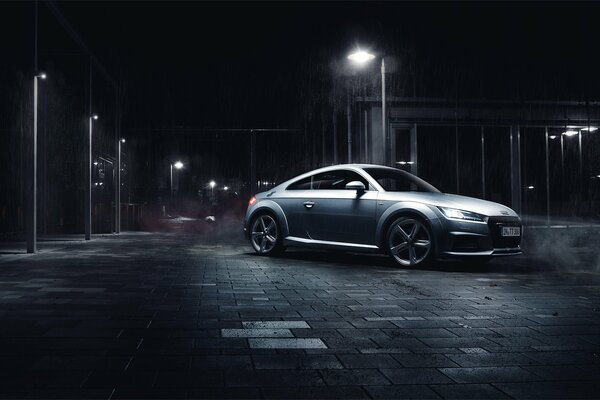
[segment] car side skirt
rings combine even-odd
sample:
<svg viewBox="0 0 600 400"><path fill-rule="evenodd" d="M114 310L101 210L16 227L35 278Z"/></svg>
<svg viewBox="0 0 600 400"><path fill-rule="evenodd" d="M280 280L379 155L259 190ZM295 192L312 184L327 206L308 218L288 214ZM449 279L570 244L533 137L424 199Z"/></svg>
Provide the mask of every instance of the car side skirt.
<svg viewBox="0 0 600 400"><path fill-rule="evenodd" d="M353 243L339 242L318 240L288 236L283 239L285 246L293 246L317 248L322 248L337 249L349 251L368 252L380 252L381 250L378 246L374 245Z"/></svg>

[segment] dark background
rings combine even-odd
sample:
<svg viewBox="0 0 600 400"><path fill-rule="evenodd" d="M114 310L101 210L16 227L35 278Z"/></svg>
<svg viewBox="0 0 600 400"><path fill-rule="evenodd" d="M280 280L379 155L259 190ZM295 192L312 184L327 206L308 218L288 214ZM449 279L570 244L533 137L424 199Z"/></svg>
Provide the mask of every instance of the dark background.
<svg viewBox="0 0 600 400"><path fill-rule="evenodd" d="M34 58L35 2L0 3L0 130L2 145L0 164L2 231L13 231L22 229L23 177L27 136L31 130L32 77L36 69L49 73L40 88L41 207L47 207L47 231L80 231L83 193L83 141L89 113L96 112L102 116L94 128L94 153L112 155L117 137L127 137L124 201L135 203L161 202L169 192L168 163L180 158L187 165L176 178L177 193L194 199L211 179L234 186L240 193L248 192L249 140L247 128L283 128L292 130L258 135L258 178L272 183L332 160L330 115L345 107L347 86L352 84L356 94L378 95L379 72L376 64L357 74L347 68L346 55L358 46L394 61L388 79L390 96L515 100L582 101L598 100L600 61L597 48L598 3L387 2L335 3L72 2L38 3L38 62ZM110 194L94 193L95 203L110 202ZM339 160L344 163L345 151L340 145ZM338 134L342 143L345 128L340 125Z"/></svg>

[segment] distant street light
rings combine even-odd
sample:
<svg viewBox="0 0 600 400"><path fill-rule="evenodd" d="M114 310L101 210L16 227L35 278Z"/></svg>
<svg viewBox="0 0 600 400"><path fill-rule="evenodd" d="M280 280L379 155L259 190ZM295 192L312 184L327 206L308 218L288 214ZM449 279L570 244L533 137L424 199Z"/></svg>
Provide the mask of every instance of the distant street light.
<svg viewBox="0 0 600 400"><path fill-rule="evenodd" d="M526 187L528 188L526 189L530 190L533 190L535 187L531 185Z"/></svg>
<svg viewBox="0 0 600 400"><path fill-rule="evenodd" d="M121 150L122 144L126 143L126 139L120 138L117 142L117 171L116 175L115 196L115 233L120 233L121 229L121 205L120 207L121 199L121 173L122 169L121 164Z"/></svg>
<svg viewBox="0 0 600 400"><path fill-rule="evenodd" d="M88 123L89 125L89 130L87 138L87 176L85 186L86 186L85 203L85 240L91 240L91 214L92 192L92 148L93 126L93 121L99 118L97 114L90 114Z"/></svg>
<svg viewBox="0 0 600 400"><path fill-rule="evenodd" d="M182 169L184 166L184 164L180 161L176 161L175 163L171 163L170 166L170 187L171 197L173 197L173 167L174 167L178 170Z"/></svg>
<svg viewBox="0 0 600 400"><path fill-rule="evenodd" d="M213 180L212 179L209 183L209 185L211 189L211 202L214 203L214 187L216 186L216 182Z"/></svg>
<svg viewBox="0 0 600 400"><path fill-rule="evenodd" d="M569 137L577 135L579 133L575 130L568 130L564 132L561 134Z"/></svg>
<svg viewBox="0 0 600 400"><path fill-rule="evenodd" d="M386 131L387 131L386 97L385 70L385 64L384 57L381 57L381 71L382 93L382 133L384 152L384 164L387 165L391 162L391 158L388 155L389 148ZM376 56L363 50L358 50L346 57L358 66L362 66L376 58ZM349 147L348 151L350 156L351 151L350 146L350 137L349 140Z"/></svg>
<svg viewBox="0 0 600 400"><path fill-rule="evenodd" d="M228 186L224 186L223 190L226 191L228 191L229 187Z"/></svg>
<svg viewBox="0 0 600 400"><path fill-rule="evenodd" d="M35 253L37 250L37 147L38 125L38 79L46 80L46 74L42 72L34 76L34 93L33 116L33 128L31 154L31 170L30 179L31 177L28 199L29 205L28 203L27 232L27 253Z"/></svg>

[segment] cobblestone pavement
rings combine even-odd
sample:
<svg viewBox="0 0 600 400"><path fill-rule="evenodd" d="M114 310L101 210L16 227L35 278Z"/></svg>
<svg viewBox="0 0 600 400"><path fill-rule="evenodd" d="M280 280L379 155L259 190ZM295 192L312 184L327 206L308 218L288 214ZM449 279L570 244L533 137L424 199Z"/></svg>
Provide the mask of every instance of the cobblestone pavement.
<svg viewBox="0 0 600 400"><path fill-rule="evenodd" d="M385 398L592 398L600 396L600 278L596 272L560 272L533 265L525 258L500 259L480 268L444 262L430 268L411 270L397 268L384 257L325 252L289 251L278 259L255 256L246 244L208 243L198 236L175 234L125 234L118 238L105 238L0 264L0 397L150 398L154 397Z"/></svg>

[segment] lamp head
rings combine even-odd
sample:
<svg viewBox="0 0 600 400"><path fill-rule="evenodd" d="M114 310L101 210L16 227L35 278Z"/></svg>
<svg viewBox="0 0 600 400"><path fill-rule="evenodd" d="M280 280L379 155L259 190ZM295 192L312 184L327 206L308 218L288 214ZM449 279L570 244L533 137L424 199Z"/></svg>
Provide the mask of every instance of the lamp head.
<svg viewBox="0 0 600 400"><path fill-rule="evenodd" d="M358 50L347 56L349 60L357 64L362 65L374 59L375 55L363 50Z"/></svg>
<svg viewBox="0 0 600 400"><path fill-rule="evenodd" d="M182 169L184 165L183 164L181 161L178 161L173 164L173 166L177 169Z"/></svg>
<svg viewBox="0 0 600 400"><path fill-rule="evenodd" d="M216 182L214 181L210 181L209 185L210 185L211 188L214 188L216 184Z"/></svg>
<svg viewBox="0 0 600 400"><path fill-rule="evenodd" d="M92 114L91 117L93 120L98 120L99 116L98 118L98 114Z"/></svg>
<svg viewBox="0 0 600 400"><path fill-rule="evenodd" d="M121 138L120 141L121 143L125 143L126 141L126 139L125 138Z"/></svg>
<svg viewBox="0 0 600 400"><path fill-rule="evenodd" d="M37 75L36 76L43 80L46 79L47 76L45 72L41 72Z"/></svg>

